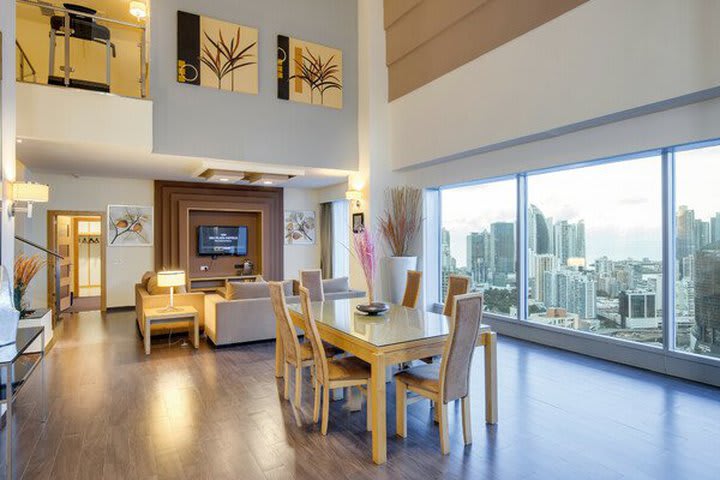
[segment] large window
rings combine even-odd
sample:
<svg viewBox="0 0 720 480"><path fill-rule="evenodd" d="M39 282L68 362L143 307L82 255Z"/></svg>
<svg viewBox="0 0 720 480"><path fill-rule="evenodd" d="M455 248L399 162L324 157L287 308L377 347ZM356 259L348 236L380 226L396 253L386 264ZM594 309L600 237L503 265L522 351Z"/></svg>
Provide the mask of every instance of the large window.
<svg viewBox="0 0 720 480"><path fill-rule="evenodd" d="M441 292L444 299L447 289L448 277L454 273L471 277L471 291L484 291L486 311L517 317L516 234L516 179L441 190Z"/></svg>
<svg viewBox="0 0 720 480"><path fill-rule="evenodd" d="M720 199L717 186L720 182L720 146L677 151L675 164L676 176L676 202L675 289L676 349L720 358Z"/></svg>
<svg viewBox="0 0 720 480"><path fill-rule="evenodd" d="M660 155L646 158L635 159L528 176L528 321L589 332L649 344L662 345L662 165Z"/></svg>

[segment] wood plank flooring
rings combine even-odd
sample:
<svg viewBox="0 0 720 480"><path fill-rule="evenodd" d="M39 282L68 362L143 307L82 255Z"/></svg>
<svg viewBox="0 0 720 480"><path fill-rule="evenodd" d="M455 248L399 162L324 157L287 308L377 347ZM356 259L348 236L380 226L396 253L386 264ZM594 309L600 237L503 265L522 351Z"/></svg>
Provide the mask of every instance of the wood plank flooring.
<svg viewBox="0 0 720 480"><path fill-rule="evenodd" d="M332 402L329 436L320 435L318 426L310 424L312 395L309 383L304 386L304 427L296 427L289 404L281 399L281 384L273 377L274 343L268 342L214 350L204 340L199 351L168 343L167 338L154 341L151 356L145 357L132 312L83 312L66 317L57 330L58 340L48 357L49 422L44 429L39 421L38 380L29 383L16 404L15 429L15 478L38 479L409 479L717 479L720 471L720 390L710 387L506 338L499 341L499 425L490 427L483 422L482 355L476 355L472 387L473 446L463 447L459 404L449 406L451 454L440 456L438 432L426 401L408 407L408 438L394 436L394 385L388 384L388 464L376 467L370 459L371 437L365 430L365 411L351 413L343 402Z"/></svg>

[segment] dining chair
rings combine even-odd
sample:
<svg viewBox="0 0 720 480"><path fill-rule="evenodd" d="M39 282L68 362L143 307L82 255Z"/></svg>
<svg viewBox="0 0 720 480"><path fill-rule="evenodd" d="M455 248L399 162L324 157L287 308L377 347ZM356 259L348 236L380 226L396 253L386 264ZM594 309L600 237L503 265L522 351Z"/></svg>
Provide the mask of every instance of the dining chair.
<svg viewBox="0 0 720 480"><path fill-rule="evenodd" d="M413 270L408 270L405 290L402 302L402 306L409 308L416 308L419 297L422 276L422 272Z"/></svg>
<svg viewBox="0 0 720 480"><path fill-rule="evenodd" d="M468 293L470 282L470 277L458 275L449 275L448 280L448 289L442 315L452 316L453 312L455 296L462 295Z"/></svg>
<svg viewBox="0 0 720 480"><path fill-rule="evenodd" d="M461 398L464 442L467 445L472 443L472 436L470 402L470 369L482 318L483 298L481 292L454 296L453 320L440 364L423 365L405 370L395 375L396 383L396 426L397 436L407 437L407 405L424 398L434 401L438 412L441 453L445 455L449 453L448 418L447 403ZM408 390L417 395L408 399Z"/></svg>
<svg viewBox="0 0 720 480"><path fill-rule="evenodd" d="M308 289L310 293L310 298L312 302L325 300L322 279L322 273L320 269L314 269L312 270L300 270L300 285Z"/></svg>
<svg viewBox="0 0 720 480"><path fill-rule="evenodd" d="M371 401L369 385L371 374L370 365L356 357L343 357L329 360L317 327L310 304L311 300L309 289L300 286L299 291L301 306L305 323L305 335L309 338L312 349L315 368L315 384L313 418L313 422L317 422L319 418L322 393L322 413L321 434L327 435L329 416L329 394L332 389L350 387L357 387L367 398L367 412L366 429L371 432Z"/></svg>

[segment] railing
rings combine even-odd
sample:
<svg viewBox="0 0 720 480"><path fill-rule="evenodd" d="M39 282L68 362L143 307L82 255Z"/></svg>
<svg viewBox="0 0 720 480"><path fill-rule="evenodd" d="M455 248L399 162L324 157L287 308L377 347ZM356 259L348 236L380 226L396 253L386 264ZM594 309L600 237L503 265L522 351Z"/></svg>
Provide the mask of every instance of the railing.
<svg viewBox="0 0 720 480"><path fill-rule="evenodd" d="M42 2L35 0L16 0L18 5L30 6L39 8L42 16L49 17L50 25L50 47L48 77L48 83L71 87L110 92L111 80L111 56L116 57L115 44L110 41L110 27L97 22L101 22L115 26L126 27L139 31L140 35L140 42L136 45L139 49L140 73L138 81L140 88L140 97L144 99L147 95L147 30L145 25L123 21L94 14L52 5L48 2ZM75 79L70 76L75 70L70 61L70 38L75 38L105 45L106 51L105 83ZM55 40L57 36L64 37L63 56L62 64L59 68L63 76L54 76L55 65ZM19 26L17 36L21 35L22 31ZM22 72L19 78L25 82ZM23 51L24 58L28 58ZM61 16L62 22L58 20Z"/></svg>
<svg viewBox="0 0 720 480"><path fill-rule="evenodd" d="M42 251L48 255L53 257L54 275L55 280L54 297L53 301L54 305L53 314L53 325L59 320L60 313L61 273L61 261L65 258L57 252L48 249L39 244L26 239L15 234L15 239L25 244Z"/></svg>
<svg viewBox="0 0 720 480"><path fill-rule="evenodd" d="M21 81L25 81L28 76L32 76L32 82L35 83L37 82L37 72L26 53L18 41L16 39L16 49L20 57L19 62L18 75L17 80ZM29 75L25 73L27 67L30 71Z"/></svg>

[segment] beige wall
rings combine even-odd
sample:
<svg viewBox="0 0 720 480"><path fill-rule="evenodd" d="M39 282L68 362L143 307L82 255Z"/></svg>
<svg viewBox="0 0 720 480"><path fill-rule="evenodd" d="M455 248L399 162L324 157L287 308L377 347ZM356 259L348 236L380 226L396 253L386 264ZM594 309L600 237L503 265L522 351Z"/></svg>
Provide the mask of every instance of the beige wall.
<svg viewBox="0 0 720 480"><path fill-rule="evenodd" d="M319 224L320 218L319 194L317 189L293 189L289 188L284 190L284 210L310 210L315 211L316 217L316 243L313 245L285 245L284 250L284 279L297 279L299 271L305 269L315 269L320 268L320 244L319 240L320 226Z"/></svg>

